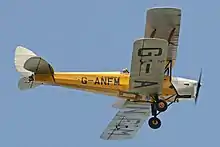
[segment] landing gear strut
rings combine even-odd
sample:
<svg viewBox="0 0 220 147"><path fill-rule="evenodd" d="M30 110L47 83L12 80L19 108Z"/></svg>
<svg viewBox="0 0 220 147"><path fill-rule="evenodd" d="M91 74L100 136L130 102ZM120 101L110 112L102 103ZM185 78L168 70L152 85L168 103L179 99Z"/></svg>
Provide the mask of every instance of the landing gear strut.
<svg viewBox="0 0 220 147"><path fill-rule="evenodd" d="M158 98L158 95L150 96L153 100L153 103L151 103L152 115L153 117L149 119L148 123L151 128L153 129L157 129L161 126L161 122L159 118L157 118L157 114L158 115L162 112L166 111L169 106L170 105L175 102L178 102L178 93L175 94L175 95L171 95L171 96L165 99L162 99L164 100ZM170 78L169 80L171 84L172 82L172 66L173 60L169 60L166 66L165 65L164 75L171 77ZM167 104L167 100L175 96L176 95L176 96L174 100L175 101L169 102L171 103ZM170 34L174 34L173 33L175 30L175 28L174 28ZM167 41L170 43L170 40ZM173 86L172 83L171 85ZM158 114L157 112L158 110Z"/></svg>
<svg viewBox="0 0 220 147"><path fill-rule="evenodd" d="M158 95L156 95L152 97L154 101L151 105L152 113L153 117L149 119L148 123L149 125L152 129L156 129L160 128L161 124L161 120L158 118L157 117L158 114L167 110L168 106L167 102L164 100L158 98ZM159 113L156 112L159 111Z"/></svg>

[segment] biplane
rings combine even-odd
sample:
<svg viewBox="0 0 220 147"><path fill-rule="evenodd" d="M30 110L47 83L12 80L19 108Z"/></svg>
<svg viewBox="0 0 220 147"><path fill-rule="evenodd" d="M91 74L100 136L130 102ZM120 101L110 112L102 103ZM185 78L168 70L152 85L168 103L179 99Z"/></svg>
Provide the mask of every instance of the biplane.
<svg viewBox="0 0 220 147"><path fill-rule="evenodd" d="M22 46L17 46L15 53L15 66L17 71L22 75L18 83L18 86L20 90L32 89L41 85L47 85L58 86L100 94L117 97L118 99L116 103L112 105L115 108L120 109L101 135L100 138L107 140L115 140L130 139L134 137L145 121L149 118L148 123L152 129L157 129L161 127L161 120L157 117L161 112L165 112L170 105L181 100L193 100L197 101L198 96L201 85L201 71L198 81L179 77L174 77L172 74L172 70L175 64L177 53L178 43L180 30L181 14L181 9L177 8L152 8L147 10L146 24L144 37L134 41L132 54L130 72L127 68L121 71L103 72L56 72L50 63L27 48Z"/></svg>

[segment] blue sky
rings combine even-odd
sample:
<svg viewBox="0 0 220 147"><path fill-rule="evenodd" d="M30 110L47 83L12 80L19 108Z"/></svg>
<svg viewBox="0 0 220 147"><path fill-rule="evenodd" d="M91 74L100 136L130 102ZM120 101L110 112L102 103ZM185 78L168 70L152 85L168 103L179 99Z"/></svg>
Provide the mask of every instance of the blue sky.
<svg viewBox="0 0 220 147"><path fill-rule="evenodd" d="M219 10L219 2L212 0L207 1L173 0L141 0L137 1L121 0L65 0L61 1L49 0L18 0L0 1L0 19L1 71L0 124L0 147L46 147L51 146L55 147L90 146L120 147L124 146L128 147L139 146L157 147L166 146L173 147L198 146L203 147L214 146L218 143L220 118L218 112L218 104L220 100L217 94L219 86L219 35L220 31ZM197 107L192 100L172 105L167 112L160 115L163 125L160 130L151 130L146 122L133 140L117 141L106 141L99 139L100 135L117 111L110 106L117 100L116 98L57 87L40 87L26 91L19 91L17 87L19 76L14 67L14 51L17 45L24 45L43 57L50 62L56 71L105 71L120 70L126 67L130 68L131 53L134 40L144 35L146 9L154 6L173 6L182 8L182 22L177 62L174 69L174 75L197 79L201 68L203 68L203 86L201 90Z"/></svg>

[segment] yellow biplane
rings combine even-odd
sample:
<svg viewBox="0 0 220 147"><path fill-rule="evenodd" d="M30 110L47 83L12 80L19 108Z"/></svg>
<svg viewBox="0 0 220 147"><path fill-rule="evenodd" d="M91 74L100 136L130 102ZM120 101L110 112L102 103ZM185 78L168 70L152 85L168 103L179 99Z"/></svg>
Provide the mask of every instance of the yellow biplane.
<svg viewBox="0 0 220 147"><path fill-rule="evenodd" d="M147 12L145 31L144 38L134 40L130 72L126 69L116 72L55 72L51 64L30 50L22 46L18 46L15 51L15 62L16 70L21 73L22 76L18 84L19 89L24 90L34 88L40 85L49 85L66 87L89 92L105 94L106 95L118 97L119 99L113 106L119 110L100 137L106 140L116 140L129 139L134 137L145 121L148 117L153 116L149 119L148 123L151 128L156 129L161 126L161 120L157 117L159 113L166 111L168 107L173 103L182 100L197 100L198 95L201 84L201 73L198 81L179 77L172 77L172 69L175 64L180 30L181 10L178 8L150 8Z"/></svg>

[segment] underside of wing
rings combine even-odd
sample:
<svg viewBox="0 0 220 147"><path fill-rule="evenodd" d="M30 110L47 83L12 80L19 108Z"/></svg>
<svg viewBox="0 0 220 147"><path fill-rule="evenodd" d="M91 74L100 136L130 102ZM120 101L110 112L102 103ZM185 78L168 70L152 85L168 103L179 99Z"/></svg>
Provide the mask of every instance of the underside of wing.
<svg viewBox="0 0 220 147"><path fill-rule="evenodd" d="M162 88L164 76L164 69L166 62L167 55L168 43L167 41L163 39L153 38L142 38L144 39L139 39L134 42L132 56L130 75L129 86L129 91L131 92L140 94L148 96L154 94L161 94L162 92Z"/></svg>
<svg viewBox="0 0 220 147"><path fill-rule="evenodd" d="M101 138L105 140L119 140L130 139L134 137L142 126L147 118L151 115L151 108L149 104L138 104L131 102L126 101L124 105L124 109L120 109L112 120L104 131L100 137Z"/></svg>
<svg viewBox="0 0 220 147"><path fill-rule="evenodd" d="M180 31L181 13L181 9L177 8L162 8L158 7L160 8L152 8L147 11L145 31L145 33L144 37L147 38L157 38L166 39L168 42L169 43L167 60L172 60L172 67L174 64L176 59L177 53L178 44Z"/></svg>

